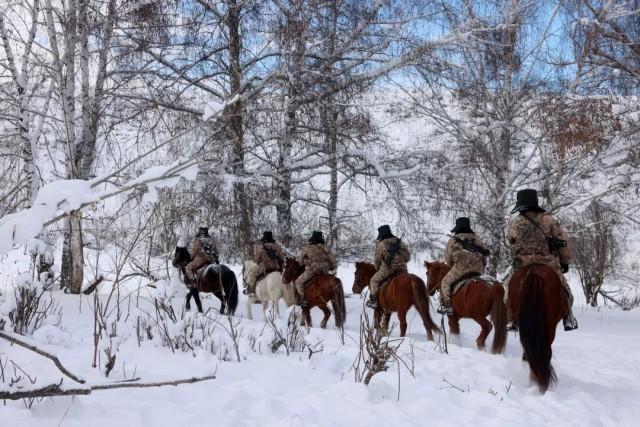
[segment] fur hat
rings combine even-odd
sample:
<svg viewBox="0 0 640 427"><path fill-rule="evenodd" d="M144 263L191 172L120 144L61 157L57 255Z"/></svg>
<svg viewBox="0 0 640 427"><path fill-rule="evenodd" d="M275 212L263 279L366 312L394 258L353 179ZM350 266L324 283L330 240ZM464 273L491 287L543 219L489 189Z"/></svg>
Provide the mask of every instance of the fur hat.
<svg viewBox="0 0 640 427"><path fill-rule="evenodd" d="M467 217L460 217L456 219L455 226L451 231L453 233L473 233L473 231L470 226L470 219Z"/></svg>
<svg viewBox="0 0 640 427"><path fill-rule="evenodd" d="M386 238L395 237L392 232L390 226L385 224L385 225L380 226L378 229L378 233L377 240L380 241L386 239Z"/></svg>
<svg viewBox="0 0 640 427"><path fill-rule="evenodd" d="M264 231L261 240L262 243L270 243L275 242L274 238L273 237L272 231Z"/></svg>
<svg viewBox="0 0 640 427"><path fill-rule="evenodd" d="M311 244L325 244L325 240L322 232L320 231L313 231L311 236L308 241Z"/></svg>
<svg viewBox="0 0 640 427"><path fill-rule="evenodd" d="M531 211L540 212L544 212L546 211L539 206L537 191L533 189L525 189L518 191L516 205L511 213Z"/></svg>
<svg viewBox="0 0 640 427"><path fill-rule="evenodd" d="M208 229L210 228L206 227L199 227L198 231L196 235L197 238L202 237L210 237Z"/></svg>

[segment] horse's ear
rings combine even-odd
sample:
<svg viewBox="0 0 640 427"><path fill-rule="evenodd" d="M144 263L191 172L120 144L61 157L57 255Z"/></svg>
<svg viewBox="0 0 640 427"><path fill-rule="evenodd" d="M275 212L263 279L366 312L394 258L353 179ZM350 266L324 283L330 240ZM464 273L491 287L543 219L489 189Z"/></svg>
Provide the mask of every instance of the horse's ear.
<svg viewBox="0 0 640 427"><path fill-rule="evenodd" d="M428 269L431 267L432 263L429 262L425 260L424 263L425 268Z"/></svg>

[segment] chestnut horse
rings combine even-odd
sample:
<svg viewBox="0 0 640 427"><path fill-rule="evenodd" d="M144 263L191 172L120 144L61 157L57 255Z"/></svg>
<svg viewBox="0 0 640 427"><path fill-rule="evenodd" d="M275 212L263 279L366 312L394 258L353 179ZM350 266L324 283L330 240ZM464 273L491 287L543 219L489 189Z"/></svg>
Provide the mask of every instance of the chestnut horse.
<svg viewBox="0 0 640 427"><path fill-rule="evenodd" d="M424 282L418 276L408 273L399 273L380 289L377 296L378 306L374 312L374 320L377 327L387 329L392 311L396 312L399 320L401 337L406 336L407 324L406 315L411 306L415 307L421 317L426 330L428 340L433 340L433 331L441 333L440 328L431 320L429 309L429 300ZM352 291L356 294L360 294L369 283L376 270L373 264L364 262L356 262L355 276Z"/></svg>
<svg viewBox="0 0 640 427"><path fill-rule="evenodd" d="M324 316L321 322L321 328L326 328L331 312L326 303L330 301L333 309L336 327L341 328L346 320L346 306L344 292L340 279L335 276L328 274L322 274L313 277L305 286L305 295L308 305L302 309L302 314L307 327L312 327L312 322L310 311L312 307L318 307L323 311ZM292 292L296 292L295 289L291 289L294 285L294 281L304 272L305 267L297 262L294 258L287 257L284 263L282 277L283 283L288 286Z"/></svg>
<svg viewBox="0 0 640 427"><path fill-rule="evenodd" d="M448 321L451 334L456 335L460 334L459 318L470 318L476 321L481 327L481 331L475 342L479 350L484 349L487 337L491 331L493 322L494 334L491 351L494 354L503 353L506 344L507 334L506 323L507 325L506 310L503 300L505 291L499 282L491 284L480 278L474 278L462 289L452 297L453 315L448 316ZM428 291L431 296L439 289L443 278L449 272L450 268L446 263L437 261L431 262L424 261L427 272L427 279ZM491 323L485 318L490 315Z"/></svg>
<svg viewBox="0 0 640 427"><path fill-rule="evenodd" d="M553 367L551 363L552 351L551 347L555 337L556 327L559 321L567 314L568 308L566 295L557 273L551 267L544 265L529 265L514 271L509 284L508 298L510 310L513 316L518 321L520 339L523 349L523 360L528 362L530 367L530 377L538 386L542 393L546 392L550 386L556 382L557 378Z"/></svg>

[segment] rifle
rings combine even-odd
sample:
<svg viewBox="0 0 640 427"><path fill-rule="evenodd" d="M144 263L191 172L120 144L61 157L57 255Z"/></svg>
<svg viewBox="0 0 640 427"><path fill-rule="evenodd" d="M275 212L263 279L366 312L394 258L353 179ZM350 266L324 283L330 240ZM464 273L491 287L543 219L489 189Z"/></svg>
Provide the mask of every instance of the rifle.
<svg viewBox="0 0 640 427"><path fill-rule="evenodd" d="M277 255L273 249L269 248L264 244L263 243L263 248L266 252L267 256L273 260L277 261L279 268L282 268L282 261Z"/></svg>
<svg viewBox="0 0 640 427"><path fill-rule="evenodd" d="M524 213L520 214L524 217L532 224L543 234L547 241L550 252L554 252L559 250L564 247L566 247L567 243L565 240L558 238L554 236L547 236L544 231L538 223Z"/></svg>
<svg viewBox="0 0 640 427"><path fill-rule="evenodd" d="M396 241L390 246L387 254L384 258L383 261L387 266L391 266L391 262L392 262L394 257L396 256L400 249L401 238L396 237Z"/></svg>
<svg viewBox="0 0 640 427"><path fill-rule="evenodd" d="M470 241L461 239L453 235L448 235L451 237L458 243L467 251L479 253L484 256L488 256L492 253L489 250L477 245Z"/></svg>

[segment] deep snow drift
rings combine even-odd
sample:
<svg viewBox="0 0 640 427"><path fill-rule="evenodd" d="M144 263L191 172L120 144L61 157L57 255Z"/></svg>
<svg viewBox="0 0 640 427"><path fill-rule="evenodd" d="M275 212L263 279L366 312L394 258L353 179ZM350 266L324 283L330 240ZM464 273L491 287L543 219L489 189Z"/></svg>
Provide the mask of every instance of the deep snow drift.
<svg viewBox="0 0 640 427"><path fill-rule="evenodd" d="M449 354L444 354L437 342L428 342L416 312L411 310L408 337L400 348L407 361L414 355L415 378L404 368L400 368L400 384L396 365L376 376L368 387L354 381L352 366L358 350L357 344L362 301L358 295L347 297L348 316L344 346L331 320L328 330L312 329L305 340L324 349L310 358L308 352L287 354L281 349L273 355L268 347L271 332L265 327L259 305L254 308L255 321L246 320L246 298L242 295L236 318L239 322L241 363L235 362L233 354L223 354L228 337L223 328L225 317L214 330L208 347L191 352L173 352L154 339L138 343L131 323L136 310L136 293L128 303L130 316L119 324L117 364L107 379L101 369L91 368L93 319L92 297L67 295L55 291L52 296L64 306L61 327L45 325L31 337L44 348L57 354L65 366L91 383L112 382L135 376L145 381L157 381L217 373L216 380L176 387L98 391L89 396L48 398L26 409L22 401L7 401L0 409L0 425L25 426L206 426L330 426L413 425L417 426L488 425L637 426L640 417L640 311L628 312L575 308L581 329L568 333L559 330L554 346L554 363L560 383L543 396L528 380L528 367L522 362L517 336L510 334L506 353L498 356L476 350L474 342L479 329L472 321L462 320L462 337L449 343ZM41 384L59 381L61 376L51 362L0 340L0 359L14 361ZM341 266L339 274L349 295L352 282L352 265ZM173 303L177 312L181 314L184 291L177 283L167 288L176 294ZM208 296L203 299L204 307L215 308L207 315L212 317L219 306L218 300ZM10 278L3 274L0 289L10 290ZM320 312L313 310L315 326L319 323ZM278 322L286 326L284 303L280 302L284 318ZM415 263L411 271L424 275Z"/></svg>

